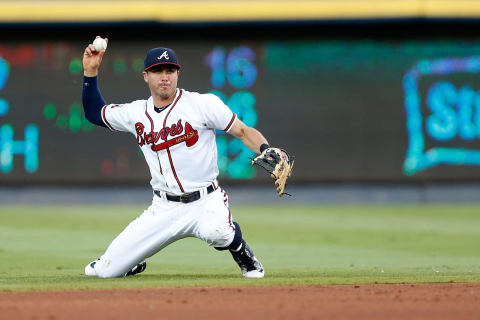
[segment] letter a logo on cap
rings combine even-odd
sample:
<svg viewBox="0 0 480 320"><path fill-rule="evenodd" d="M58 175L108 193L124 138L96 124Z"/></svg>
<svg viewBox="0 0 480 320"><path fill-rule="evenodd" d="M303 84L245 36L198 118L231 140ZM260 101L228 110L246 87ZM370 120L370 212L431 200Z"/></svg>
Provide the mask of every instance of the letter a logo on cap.
<svg viewBox="0 0 480 320"><path fill-rule="evenodd" d="M161 60L162 58L166 58L164 59L169 60L168 52L166 51L164 51L161 56L156 59Z"/></svg>

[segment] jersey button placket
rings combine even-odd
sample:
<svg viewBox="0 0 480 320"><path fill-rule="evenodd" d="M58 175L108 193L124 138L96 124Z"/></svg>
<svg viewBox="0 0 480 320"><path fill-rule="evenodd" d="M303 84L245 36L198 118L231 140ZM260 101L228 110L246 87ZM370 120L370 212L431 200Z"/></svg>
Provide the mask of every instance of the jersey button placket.
<svg viewBox="0 0 480 320"><path fill-rule="evenodd" d="M163 180L166 189L169 189L169 183L166 176L165 167L165 161L162 161L162 153L161 151L157 151L157 157L159 162L160 168L160 179Z"/></svg>
<svg viewBox="0 0 480 320"><path fill-rule="evenodd" d="M176 190L176 181L171 169L169 159L167 153L167 152L163 150L159 152L159 155L161 163L163 170L163 175L166 183L168 187L172 191Z"/></svg>

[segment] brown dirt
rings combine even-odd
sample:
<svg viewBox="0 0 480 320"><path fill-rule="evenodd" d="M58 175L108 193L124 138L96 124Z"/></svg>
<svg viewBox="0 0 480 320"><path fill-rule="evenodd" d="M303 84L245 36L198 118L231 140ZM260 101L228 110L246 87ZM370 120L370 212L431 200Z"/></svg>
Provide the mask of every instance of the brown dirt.
<svg viewBox="0 0 480 320"><path fill-rule="evenodd" d="M323 286L293 287L187 288L159 289L43 292L0 292L0 319L100 319L104 320L115 319L243 319L292 319L296 320L307 319L436 319L480 319L480 282L466 284L417 284L395 285Z"/></svg>

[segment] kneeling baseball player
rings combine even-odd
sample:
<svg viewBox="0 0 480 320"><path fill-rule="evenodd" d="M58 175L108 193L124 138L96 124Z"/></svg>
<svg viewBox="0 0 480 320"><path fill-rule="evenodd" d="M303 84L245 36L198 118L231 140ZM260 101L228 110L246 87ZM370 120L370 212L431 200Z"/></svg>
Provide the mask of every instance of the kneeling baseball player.
<svg viewBox="0 0 480 320"><path fill-rule="evenodd" d="M218 185L217 149L214 129L223 130L239 139L250 149L260 155L251 162L268 170L276 180L277 190L281 196L293 163L283 150L269 147L267 141L259 131L244 124L219 98L212 94L201 94L176 88L181 66L174 51L168 48L155 48L148 51L144 63L143 79L150 89L151 97L123 104L106 104L99 90L97 76L105 50L96 50L91 43L84 51L83 60L84 76L82 98L86 118L92 123L116 131L125 131L133 134L142 151L150 171L153 194L152 204L136 219L129 224L112 242L102 256L85 267L85 275L106 278L132 275L145 271L146 259L177 240L188 237L197 237L219 250L228 250L246 278L263 278L265 270L243 238L240 226L232 220L227 193Z"/></svg>

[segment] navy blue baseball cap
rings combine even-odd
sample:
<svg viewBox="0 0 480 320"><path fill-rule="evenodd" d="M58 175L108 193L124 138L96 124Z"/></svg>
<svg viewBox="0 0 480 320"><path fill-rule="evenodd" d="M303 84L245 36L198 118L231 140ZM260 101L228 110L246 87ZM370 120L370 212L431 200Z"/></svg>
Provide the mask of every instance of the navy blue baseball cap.
<svg viewBox="0 0 480 320"><path fill-rule="evenodd" d="M172 65L180 69L181 67L178 62L177 57L175 53L172 49L168 48L158 47L160 48L155 48L148 51L144 61L144 72L154 67L159 65L163 65L167 64Z"/></svg>

